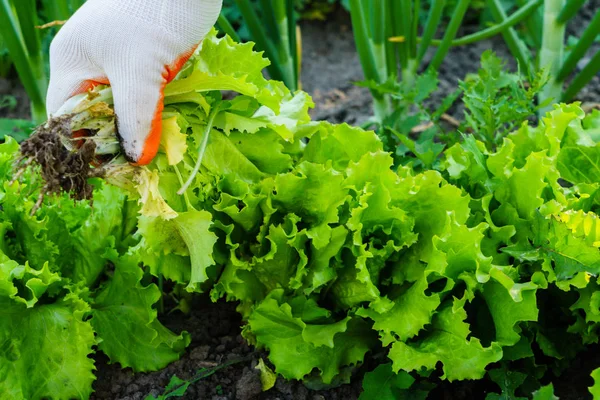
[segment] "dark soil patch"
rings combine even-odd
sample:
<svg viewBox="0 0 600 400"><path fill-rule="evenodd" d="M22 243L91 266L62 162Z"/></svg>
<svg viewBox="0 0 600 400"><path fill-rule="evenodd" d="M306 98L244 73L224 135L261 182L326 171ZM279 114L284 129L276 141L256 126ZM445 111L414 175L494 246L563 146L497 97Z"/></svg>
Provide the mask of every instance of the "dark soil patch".
<svg viewBox="0 0 600 400"><path fill-rule="evenodd" d="M231 400L318 400L322 399L341 400L352 400L357 398L360 392L361 379L357 379L354 383L320 393L308 389L298 381L286 381L279 377L274 388L263 394L259 371L255 369L260 357L268 363L266 352L253 350L240 335L241 319L235 308L236 304L223 302L211 303L208 298L197 298L191 314L186 316L180 313L165 316L163 322L170 329L176 332L187 330L192 338L192 343L184 356L161 371L134 375L130 369L121 369L119 365L109 365L107 357L101 354L96 355L98 379L94 385L95 393L91 398L95 400L136 400L143 399L150 394L156 396L162 393L172 376L176 375L183 379L190 379L202 368L212 368L225 363L242 359L247 360L223 369L191 386L182 399Z"/></svg>
<svg viewBox="0 0 600 400"><path fill-rule="evenodd" d="M162 321L168 328L177 333L187 330L193 338L188 350L181 359L171 364L161 371L135 374L129 369L123 369L118 365L109 365L107 357L100 353L95 356L97 369L97 380L94 385L95 392L91 400L142 400L148 395L159 396L174 374L183 379L191 379L201 369L210 369L226 363L236 363L192 385L181 399L189 400L355 400L360 396L363 374L377 365L374 355L368 354L363 368L355 373L352 383L328 390L318 391L308 390L300 381L286 381L279 377L274 388L262 393L259 372L255 368L260 357L269 365L267 352L254 350L240 335L242 321L235 309L236 304L223 302L213 303L206 296L195 299L192 312L188 315L177 313L164 315ZM600 366L600 346L596 345L573 361L570 368L554 381L555 393L561 400L579 400L592 399L587 388L593 384L590 374L592 370ZM488 393L500 391L496 385L488 381L466 381L451 382L441 381L430 394L429 400L484 400Z"/></svg>
<svg viewBox="0 0 600 400"><path fill-rule="evenodd" d="M4 106L0 108L0 118L23 119L29 119L31 110L29 100L26 91L17 79L10 79L0 78L0 104L4 104Z"/></svg>
<svg viewBox="0 0 600 400"><path fill-rule="evenodd" d="M361 124L372 115L372 99L368 89L356 86L352 83L365 80L355 47L350 19L347 13L340 11L335 14L326 22L307 22L302 26L303 50L302 82L304 90L313 96L316 106L312 113L312 118L337 123ZM439 70L439 89L434 95L434 103L439 104L443 98L455 91L459 80L464 78L466 74L477 72L481 55L485 50L492 49L500 57L510 62L512 58L501 37L494 38L467 46L456 47L452 49ZM467 26L459 31L459 36L470 33L477 28ZM451 115L458 118L462 117L462 109L451 109ZM425 57L425 66L434 54L431 50ZM515 69L515 65L509 65L510 68Z"/></svg>
<svg viewBox="0 0 600 400"><path fill-rule="evenodd" d="M372 115L372 100L368 89L357 87L352 83L364 80L361 66L354 44L351 24L348 14L343 11L338 11L326 22L305 22L302 26L303 50L302 81L303 89L313 96L316 106L312 113L312 118L337 123L361 124ZM433 96L433 105L439 105L442 99L456 90L458 81L464 79L467 74L477 72L480 66L480 58L484 51L491 49L502 59L506 61L509 69L516 72L516 64L504 41L500 35L490 39L469 45L452 48L439 70L439 89ZM580 35L587 26L600 6L600 0L589 0L578 15L568 24L567 35ZM579 94L577 100L587 103L600 103L600 74L596 76ZM600 44L597 44L577 66L576 73L585 67ZM458 119L463 118L463 109L459 104L449 110L449 114ZM459 30L458 37L474 32L479 27L466 25ZM434 51L429 51L424 60L425 64L431 59Z"/></svg>

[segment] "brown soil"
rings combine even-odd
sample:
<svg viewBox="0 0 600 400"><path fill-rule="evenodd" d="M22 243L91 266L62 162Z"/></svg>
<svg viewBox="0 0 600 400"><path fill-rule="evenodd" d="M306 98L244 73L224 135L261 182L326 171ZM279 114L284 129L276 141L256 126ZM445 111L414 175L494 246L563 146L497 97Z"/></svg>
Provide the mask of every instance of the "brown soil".
<svg viewBox="0 0 600 400"><path fill-rule="evenodd" d="M119 365L109 365L106 357L101 354L96 355L98 379L94 385L95 393L92 400L136 400L143 399L148 395L159 396L174 374L183 379L190 379L201 369L210 369L222 364L242 359L247 360L223 369L191 386L182 399L241 400L321 400L325 399L338 400L356 400L360 392L361 379L356 379L353 384L343 386L323 392L311 391L298 381L286 381L279 377L274 388L267 392L262 392L259 371L255 369L260 358L268 363L267 354L263 351L257 351L250 347L240 335L241 319L235 309L235 304L222 302L213 303L207 298L197 298L190 316L179 313L165 315L163 323L174 332L186 330L191 334L192 342L187 353L180 359L161 371L134 375L130 369L122 370Z"/></svg>

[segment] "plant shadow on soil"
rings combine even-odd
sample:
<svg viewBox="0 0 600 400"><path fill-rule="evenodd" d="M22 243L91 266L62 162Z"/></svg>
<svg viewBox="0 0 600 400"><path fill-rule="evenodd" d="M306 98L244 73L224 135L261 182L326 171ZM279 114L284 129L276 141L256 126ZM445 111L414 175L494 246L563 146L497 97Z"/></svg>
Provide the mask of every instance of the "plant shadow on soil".
<svg viewBox="0 0 600 400"><path fill-rule="evenodd" d="M173 375L186 379L192 378L199 369L212 368L225 362L249 357L250 360L227 367L191 386L182 399L232 400L354 400L360 395L363 373L375 367L372 355L367 356L366 365L354 376L351 384L319 392L309 390L297 381L288 382L279 377L274 388L262 394L259 372L254 368L261 357L267 362L267 352L252 349L240 335L242 323L233 303L212 303L204 296L196 300L192 311L188 316L178 312L161 316L162 323L175 332L189 331L193 342L180 360L157 372L133 374L130 369L121 369L119 365L110 365L106 356L99 353L95 356L97 373L92 399L136 400L161 393ZM326 22L304 22L302 26L303 38L303 89L312 95L316 104L311 117L338 123L361 124L371 115L371 98L367 89L356 87L352 83L363 79L360 64L354 46L350 21L346 12L338 11ZM434 100L440 101L456 88L458 79L463 79L466 73L478 71L480 54L491 47L502 59L510 60L507 49L499 37L476 44L452 49L440 71L440 86ZM592 399L586 388L593 383L589 373L600 364L600 346L594 346L572 363L568 371L555 382L556 393L562 400ZM484 399L487 392L499 390L495 385L474 381L444 382L431 392L429 399L457 400ZM0 95L11 95L17 99L17 108L0 110L0 118L28 118L29 112L27 97L22 87L11 81L0 79ZM600 103L600 80L597 75L592 82L579 96L579 101ZM576 29L586 25L600 5L600 0L591 0L572 25ZM462 115L461 107L453 107L449 113L459 119ZM472 32L476 28L467 26L458 35Z"/></svg>

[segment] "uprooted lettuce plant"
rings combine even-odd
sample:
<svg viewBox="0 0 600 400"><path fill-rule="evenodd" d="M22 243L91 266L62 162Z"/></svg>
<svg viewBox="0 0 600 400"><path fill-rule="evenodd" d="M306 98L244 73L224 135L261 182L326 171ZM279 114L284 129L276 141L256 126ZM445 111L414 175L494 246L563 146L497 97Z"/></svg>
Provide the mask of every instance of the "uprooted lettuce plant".
<svg viewBox="0 0 600 400"><path fill-rule="evenodd" d="M445 151L438 170L416 173L409 167L393 168L393 160L373 131L309 120L310 97L303 92L289 93L282 84L264 79L261 72L268 62L248 44L238 44L212 33L177 79L166 88L161 151L149 167L132 167L119 155L109 88L101 87L71 100L60 113L58 131L50 121L23 147L34 146L40 135L50 135L74 157L88 157L96 164L76 178L95 177L92 196L83 196L64 165L45 168L43 153L31 153L41 164L41 175L11 140L0 146L1 191L0 288L3 316L0 321L0 394L13 398L58 398L87 397L92 389L94 348L105 353L111 361L141 372L160 368L181 355L190 337L171 333L158 321L155 306L161 295L152 277L171 280L178 289L236 302L245 322L243 335L251 344L268 349L275 372L286 378L302 380L315 389L349 381L368 353L390 361L370 375L364 386L391 392L408 391L422 399L436 382L488 378L513 394L528 395L555 378L576 354L598 340L598 274L600 267L598 208L600 204L600 148L592 139L600 125L598 112L585 117L578 105L558 105L536 128L524 124L493 152L471 137ZM76 198L93 197L93 204L72 203L67 194L42 198L39 193L76 190ZM237 91L237 97L226 100L219 90ZM20 176L14 177L10 169L16 160ZM55 185L41 179L44 174L55 179ZM388 386L376 384L381 376ZM506 388L507 374L514 378Z"/></svg>

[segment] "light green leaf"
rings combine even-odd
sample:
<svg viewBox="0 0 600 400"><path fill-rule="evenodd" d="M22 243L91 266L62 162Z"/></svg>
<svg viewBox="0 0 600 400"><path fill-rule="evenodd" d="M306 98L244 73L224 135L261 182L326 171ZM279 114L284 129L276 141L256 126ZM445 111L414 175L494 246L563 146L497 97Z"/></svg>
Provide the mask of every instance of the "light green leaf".
<svg viewBox="0 0 600 400"><path fill-rule="evenodd" d="M427 396L428 392L414 389L411 388L416 380L406 372L402 371L396 374L392 369L392 364L380 364L376 369L366 374L363 380L363 391L357 400L405 400L403 399L425 400Z"/></svg>
<svg viewBox="0 0 600 400"><path fill-rule="evenodd" d="M263 392L269 390L275 386L277 375L267 366L262 358L260 358L256 367L254 368L260 371L260 378Z"/></svg>
<svg viewBox="0 0 600 400"><path fill-rule="evenodd" d="M600 399L600 368L594 370L591 375L594 380L594 385L589 388L589 390L592 395L594 400L596 400Z"/></svg>
<svg viewBox="0 0 600 400"><path fill-rule="evenodd" d="M269 128L276 132L280 137L287 141L293 141L299 126L310 122L309 109L314 107L312 100L308 94L299 90L295 95L285 98L281 103L279 113L276 114L271 108L263 106L252 116L256 120L265 122Z"/></svg>
<svg viewBox="0 0 600 400"><path fill-rule="evenodd" d="M385 313L380 313L371 309L359 309L357 315L370 318L375 322L372 328L382 332L382 338L393 333L400 340L404 342L418 334L426 325L430 323L434 312L440 304L440 297L437 293L428 296L424 293L428 286L427 280L424 276L416 282L405 292L393 301L393 308Z"/></svg>
<svg viewBox="0 0 600 400"><path fill-rule="evenodd" d="M121 259L113 261L116 267L113 276L96 294L93 301L91 323L101 340L97 347L108 356L113 363L118 362L123 368L130 367L135 371L151 371L161 369L173 361L177 360L190 342L190 336L185 332L178 336L172 333L157 320L157 313L153 306L160 299L161 294L155 285L144 286L141 284L142 272L134 260Z"/></svg>
<svg viewBox="0 0 600 400"><path fill-rule="evenodd" d="M330 160L334 169L344 172L349 162L357 162L366 154L383 150L383 145L374 132L352 127L346 124L335 125L325 122L320 122L316 128L316 132L310 139L303 154L303 159L314 163L325 164Z"/></svg>
<svg viewBox="0 0 600 400"><path fill-rule="evenodd" d="M258 182L264 175L234 144L226 135L214 129L210 133L206 153L201 164L213 174L220 176L232 175L246 182ZM198 147L202 141L202 136L204 133L204 126L192 125L193 135L194 141Z"/></svg>
<svg viewBox="0 0 600 400"><path fill-rule="evenodd" d="M422 339L409 344L399 341L395 342L390 350L389 357L393 362L393 371L433 370L439 361L443 364L444 378L450 381L466 379L480 379L484 376L486 366L501 359L502 355L501 347L493 342L490 347L484 348L478 338L467 339L469 333L469 326L465 321L467 315L464 309L447 306L434 315L432 326L424 335ZM455 305L460 301L455 300Z"/></svg>
<svg viewBox="0 0 600 400"><path fill-rule="evenodd" d="M267 174L274 174L288 172L292 167L292 157L284 152L284 147L281 139L274 130L267 129L263 129L253 134L245 134L238 131L232 132L229 136L230 141L235 145L237 149L261 171Z"/></svg>
<svg viewBox="0 0 600 400"><path fill-rule="evenodd" d="M491 393L486 396L486 400L525 400L528 398L522 397L518 397L515 393L520 386L525 382L527 375L516 371L510 371L504 363L501 368L494 369L488 372L490 378L501 388L501 394Z"/></svg>
<svg viewBox="0 0 600 400"><path fill-rule="evenodd" d="M301 217L304 221L312 226L308 231L308 236L312 239L315 247L321 248L327 245L331 239L331 228L329 224L339 222L338 207L342 205L346 199L348 192L343 185L343 176L334 170L323 165L303 162L296 167L295 172L279 175L275 179L275 194L273 198L273 204L282 211L291 212Z"/></svg>
<svg viewBox="0 0 600 400"><path fill-rule="evenodd" d="M173 221L181 238L187 247L191 258L191 275L189 284L187 288L188 291L198 291L200 288L200 284L208 280L207 268L215 264L212 255L214 246L218 238L210 229L212 225L212 217L210 213L206 211L189 211L182 213L176 218Z"/></svg>
<svg viewBox="0 0 600 400"><path fill-rule="evenodd" d="M276 368L276 372L289 379L301 379L316 367L321 373L321 377L324 383L330 383L340 372L340 368L350 365L355 365L361 361L373 342L373 338L368 326L359 318L348 319L328 325L318 325L308 324L293 315L291 307L286 303L280 303L281 291L274 291L270 296L259 304L251 314L248 320L251 332L256 338L258 344L267 347L270 351L269 357ZM333 344L333 348L321 343Z"/></svg>
<svg viewBox="0 0 600 400"><path fill-rule="evenodd" d="M9 300L5 296L0 297L0 343L4 343L0 349L0 397L7 399L55 399L88 398L92 392L94 361L89 357L92 353L92 347L96 342L93 331L89 323L84 321L84 315L89 309L88 305L79 299L73 294L69 294L63 299L53 303L41 305L28 309L25 305Z"/></svg>
<svg viewBox="0 0 600 400"><path fill-rule="evenodd" d="M163 121L163 126L160 145L164 152L166 153L169 165L175 165L182 161L187 150L187 135L183 134L177 122L177 116L164 120Z"/></svg>
<svg viewBox="0 0 600 400"><path fill-rule="evenodd" d="M502 186L499 187L495 195L496 199L501 203L508 203L515 207L520 217L524 219L532 219L534 212L545 202L541 195L543 191L548 185L545 180L547 175L553 167L552 161L543 153L533 153L527 157L525 166L520 169L514 169L511 175Z"/></svg>
<svg viewBox="0 0 600 400"><path fill-rule="evenodd" d="M583 183L596 183L600 182L600 144L590 147L578 145L573 145L562 148L558 157L557 166L563 179L574 184Z"/></svg>
<svg viewBox="0 0 600 400"><path fill-rule="evenodd" d="M262 70L268 66L269 62L262 54L253 50L254 43L239 44L234 42L229 36L217 39L217 31L213 29L203 40L199 54L190 71L182 70L182 77L175 80L168 85L165 90L166 101L171 97L194 91L230 90L255 98L261 103L278 113L281 100L289 93L282 82L268 81L262 76Z"/></svg>
<svg viewBox="0 0 600 400"><path fill-rule="evenodd" d="M532 400L559 400L559 397L558 397L554 395L554 391L553 384L551 383L547 385L534 392L533 395Z"/></svg>

